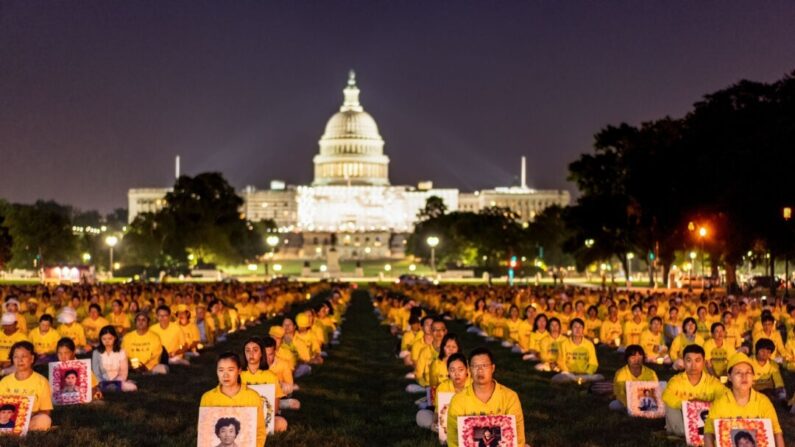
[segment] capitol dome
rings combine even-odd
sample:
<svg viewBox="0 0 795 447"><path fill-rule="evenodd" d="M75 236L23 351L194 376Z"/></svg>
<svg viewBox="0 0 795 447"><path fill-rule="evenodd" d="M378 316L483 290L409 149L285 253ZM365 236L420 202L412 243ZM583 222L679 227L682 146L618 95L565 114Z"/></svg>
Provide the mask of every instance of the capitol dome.
<svg viewBox="0 0 795 447"><path fill-rule="evenodd" d="M365 112L359 101L359 89L356 84L355 73L351 70L346 88L343 90L344 100L340 110L329 119L324 133L319 141L320 153L314 157L315 177L313 185L317 186L328 185L389 185L388 174L388 157L383 154L384 142L379 132L377 124L371 115Z"/></svg>

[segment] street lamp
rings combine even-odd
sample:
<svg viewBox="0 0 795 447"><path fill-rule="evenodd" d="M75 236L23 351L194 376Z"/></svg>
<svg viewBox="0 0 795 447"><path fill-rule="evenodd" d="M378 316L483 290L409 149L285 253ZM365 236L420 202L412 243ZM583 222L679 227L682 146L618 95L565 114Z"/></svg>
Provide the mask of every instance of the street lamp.
<svg viewBox="0 0 795 447"><path fill-rule="evenodd" d="M689 291L692 291L692 287L694 270L695 260L697 256L697 254L694 250L689 253L689 258L691 259L690 268L690 276L689 287Z"/></svg>
<svg viewBox="0 0 795 447"><path fill-rule="evenodd" d="M278 244L280 240L280 237L276 235L271 235L266 238L266 243L270 248L269 258L273 258L275 248ZM265 276L267 277L269 274L269 262L270 261L266 260L265 265Z"/></svg>
<svg viewBox="0 0 795 447"><path fill-rule="evenodd" d="M631 273L632 275L631 263L635 256L634 253L630 252L628 253L627 254L627 286L631 288Z"/></svg>
<svg viewBox="0 0 795 447"><path fill-rule="evenodd" d="M699 241L700 241L701 261L701 275L703 281L704 273L704 265L705 261L704 246L704 240L708 233L707 227L701 226L698 231Z"/></svg>
<svg viewBox="0 0 795 447"><path fill-rule="evenodd" d="M431 249L431 264L432 270L435 274L436 272L435 259L435 248L439 243L440 241L438 237L434 236L429 236L426 240L427 243Z"/></svg>
<svg viewBox="0 0 795 447"><path fill-rule="evenodd" d="M109 247L109 271L111 279L113 276L113 269L114 265L113 258L113 251L118 242L118 237L111 235L106 237L105 242Z"/></svg>

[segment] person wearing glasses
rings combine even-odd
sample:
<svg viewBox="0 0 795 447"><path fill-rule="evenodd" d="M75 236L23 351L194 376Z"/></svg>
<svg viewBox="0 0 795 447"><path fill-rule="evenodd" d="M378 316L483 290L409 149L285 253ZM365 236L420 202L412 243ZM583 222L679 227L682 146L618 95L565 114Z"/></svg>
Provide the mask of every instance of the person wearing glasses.
<svg viewBox="0 0 795 447"><path fill-rule="evenodd" d="M525 446L524 419L520 400L516 392L498 383L494 378L495 367L493 355L490 350L484 347L479 347L471 351L469 357L469 366L472 383L454 396L450 403L448 415L448 447L458 447L458 416L495 415L513 415L516 421L517 439L518 446Z"/></svg>

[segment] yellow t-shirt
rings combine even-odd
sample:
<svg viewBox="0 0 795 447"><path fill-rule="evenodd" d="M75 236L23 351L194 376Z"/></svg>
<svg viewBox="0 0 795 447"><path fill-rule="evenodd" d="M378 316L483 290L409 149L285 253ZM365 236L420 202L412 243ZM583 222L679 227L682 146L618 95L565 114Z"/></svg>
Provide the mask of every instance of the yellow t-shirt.
<svg viewBox="0 0 795 447"><path fill-rule="evenodd" d="M648 329L641 334L641 342L640 344L644 351L648 359L654 360L659 357L660 352L660 347L665 345L663 334L661 333L655 335Z"/></svg>
<svg viewBox="0 0 795 447"><path fill-rule="evenodd" d="M415 378L420 386L427 387L430 383L430 367L434 359L438 358L438 353L432 345L425 345L424 349L421 352L415 364Z"/></svg>
<svg viewBox="0 0 795 447"><path fill-rule="evenodd" d="M693 341L688 340L684 334L681 333L675 337L671 345L669 352L671 359L675 361L683 357L683 352L684 348L692 344L696 344L703 347L704 345L704 340L699 334L695 334Z"/></svg>
<svg viewBox="0 0 795 447"><path fill-rule="evenodd" d="M734 347L728 341L724 339L722 346L718 348L714 339L709 339L704 344L705 356L705 360L711 361L712 367L716 375L719 376L726 375L727 372L728 360L735 352Z"/></svg>
<svg viewBox="0 0 795 447"><path fill-rule="evenodd" d="M753 418L770 419L775 434L782 433L781 427L779 423L776 411L769 399L761 393L751 390L751 394L748 403L743 406L738 405L732 392L729 392L713 401L704 427L704 432L710 434L714 434L714 421L717 419L734 418Z"/></svg>
<svg viewBox="0 0 795 447"><path fill-rule="evenodd" d="M598 368L598 362L594 346L592 342L583 337L582 341L579 345L575 344L572 339L566 339L560 343L560 352L558 364L562 372L569 372L575 374L594 374Z"/></svg>
<svg viewBox="0 0 795 447"><path fill-rule="evenodd" d="M600 330L600 334L599 338L606 344L615 344L615 339L621 337L623 332L622 325L620 319L616 321L612 321L608 319L603 322Z"/></svg>
<svg viewBox="0 0 795 447"><path fill-rule="evenodd" d="M637 377L633 375L628 366L625 366L616 372L613 383L613 390L617 400L618 400L625 406L627 405L626 396L626 382L643 381L648 381L657 382L658 380L655 371L645 366L642 366L641 374Z"/></svg>
<svg viewBox="0 0 795 447"><path fill-rule="evenodd" d="M142 335L135 331L125 334L122 340L122 347L125 351L129 359L137 358L141 364L145 365L148 370L154 368L159 362L163 347L159 336L150 330Z"/></svg>
<svg viewBox="0 0 795 447"><path fill-rule="evenodd" d="M151 326L150 331L158 335L163 345L171 356L186 344L184 333L180 328L178 323L170 322L165 329L158 324Z"/></svg>
<svg viewBox="0 0 795 447"><path fill-rule="evenodd" d="M33 343L36 354L41 355L46 355L56 353L57 342L60 340L61 336L56 329L52 328L46 333L42 334L39 327L37 327L30 331L29 336L30 341Z"/></svg>
<svg viewBox="0 0 795 447"><path fill-rule="evenodd" d="M560 335L554 339L550 336L543 339L540 353L542 362L551 363L555 362L560 363L560 345L567 337Z"/></svg>
<svg viewBox="0 0 795 447"><path fill-rule="evenodd" d="M53 410L53 406L51 398L51 392L48 379L34 371L31 376L24 380L18 380L13 373L0 380L0 395L12 395L35 396L32 412Z"/></svg>
<svg viewBox="0 0 795 447"><path fill-rule="evenodd" d="M105 326L111 324L104 317L100 316L95 320L88 317L85 319L81 323L84 328L86 338L91 341L98 341L99 337L99 331Z"/></svg>
<svg viewBox="0 0 795 447"><path fill-rule="evenodd" d="M6 335L3 331L0 330L0 361L8 361L12 360L9 357L11 347L17 342L22 341L29 341L26 335L18 330L10 335Z"/></svg>
<svg viewBox="0 0 795 447"><path fill-rule="evenodd" d="M248 385L275 384L275 397L279 399L285 396L283 389L277 376L273 371L266 369L267 370L259 369L256 373L252 373L247 369L242 371L240 376L243 383Z"/></svg>
<svg viewBox="0 0 795 447"><path fill-rule="evenodd" d="M58 326L58 330L59 334L63 337L68 337L72 339L75 344L75 346L79 348L87 345L86 337L85 332L83 326L77 323L73 323L69 324L62 324Z"/></svg>
<svg viewBox="0 0 795 447"><path fill-rule="evenodd" d="M185 344L188 346L192 345L195 343L200 342L200 334L198 326L194 323L190 322L187 325L178 324L178 326L183 333L185 340Z"/></svg>
<svg viewBox="0 0 795 447"><path fill-rule="evenodd" d="M711 402L720 397L729 390L717 379L703 370L701 379L696 385L692 385L684 372L676 375L671 378L662 396L664 402L667 407L678 410L682 408L682 402L686 400L695 400Z"/></svg>
<svg viewBox="0 0 795 447"><path fill-rule="evenodd" d="M755 357L750 359L754 372L754 389L759 391L769 389L784 388L784 383L778 364L771 360L769 360L763 365L760 364Z"/></svg>
<svg viewBox="0 0 795 447"><path fill-rule="evenodd" d="M636 323L634 320L629 320L624 324L623 333L623 337L622 342L623 346L628 346L634 344L641 344L641 335L646 327L646 323L642 320Z"/></svg>
<svg viewBox="0 0 795 447"><path fill-rule="evenodd" d="M248 389L244 383L238 393L234 396L230 397L221 392L220 386L204 393L200 402L200 407L253 407L257 408L257 446L265 446L266 434L265 420L262 399L258 393L253 390Z"/></svg>
<svg viewBox="0 0 795 447"><path fill-rule="evenodd" d="M120 333L128 331L131 327L131 323L129 315L123 311L118 315L112 312L106 316L110 324L112 324L117 330L121 329Z"/></svg>
<svg viewBox="0 0 795 447"><path fill-rule="evenodd" d="M476 396L472 385L468 386L463 390L455 395L451 401L448 412L448 447L458 447L458 416L490 415L515 415L517 434L517 443L521 446L525 445L525 433L522 407L517 394L509 388L503 386L495 381L495 388L491 397L487 402L483 402Z"/></svg>

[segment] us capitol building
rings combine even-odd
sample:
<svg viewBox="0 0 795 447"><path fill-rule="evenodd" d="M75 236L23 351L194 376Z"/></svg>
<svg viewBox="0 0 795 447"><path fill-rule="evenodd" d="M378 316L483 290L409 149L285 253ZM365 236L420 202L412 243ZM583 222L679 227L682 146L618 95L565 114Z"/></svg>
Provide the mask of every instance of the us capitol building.
<svg viewBox="0 0 795 447"><path fill-rule="evenodd" d="M247 219L253 221L272 219L278 227L281 238L279 256L309 258L323 258L334 242L341 259L378 259L403 257L405 242L428 198L434 196L440 197L449 211L477 212L488 207L507 207L517 213L523 222L531 221L538 212L551 205L568 206L571 194L564 190L536 190L526 187L523 157L521 187L504 187L467 193L454 189L435 189L430 182L420 182L416 187L391 185L388 177L389 157L383 153L385 143L372 116L365 111L359 100L360 92L354 74L351 70L347 84L343 91L344 99L339 111L330 118L319 141L319 154L314 157L314 180L310 186L293 186L277 180L272 181L268 190L259 190L250 185L239 192L245 202L241 211ZM165 196L170 188L135 188L128 191L130 223L140 213L157 211L165 205Z"/></svg>

